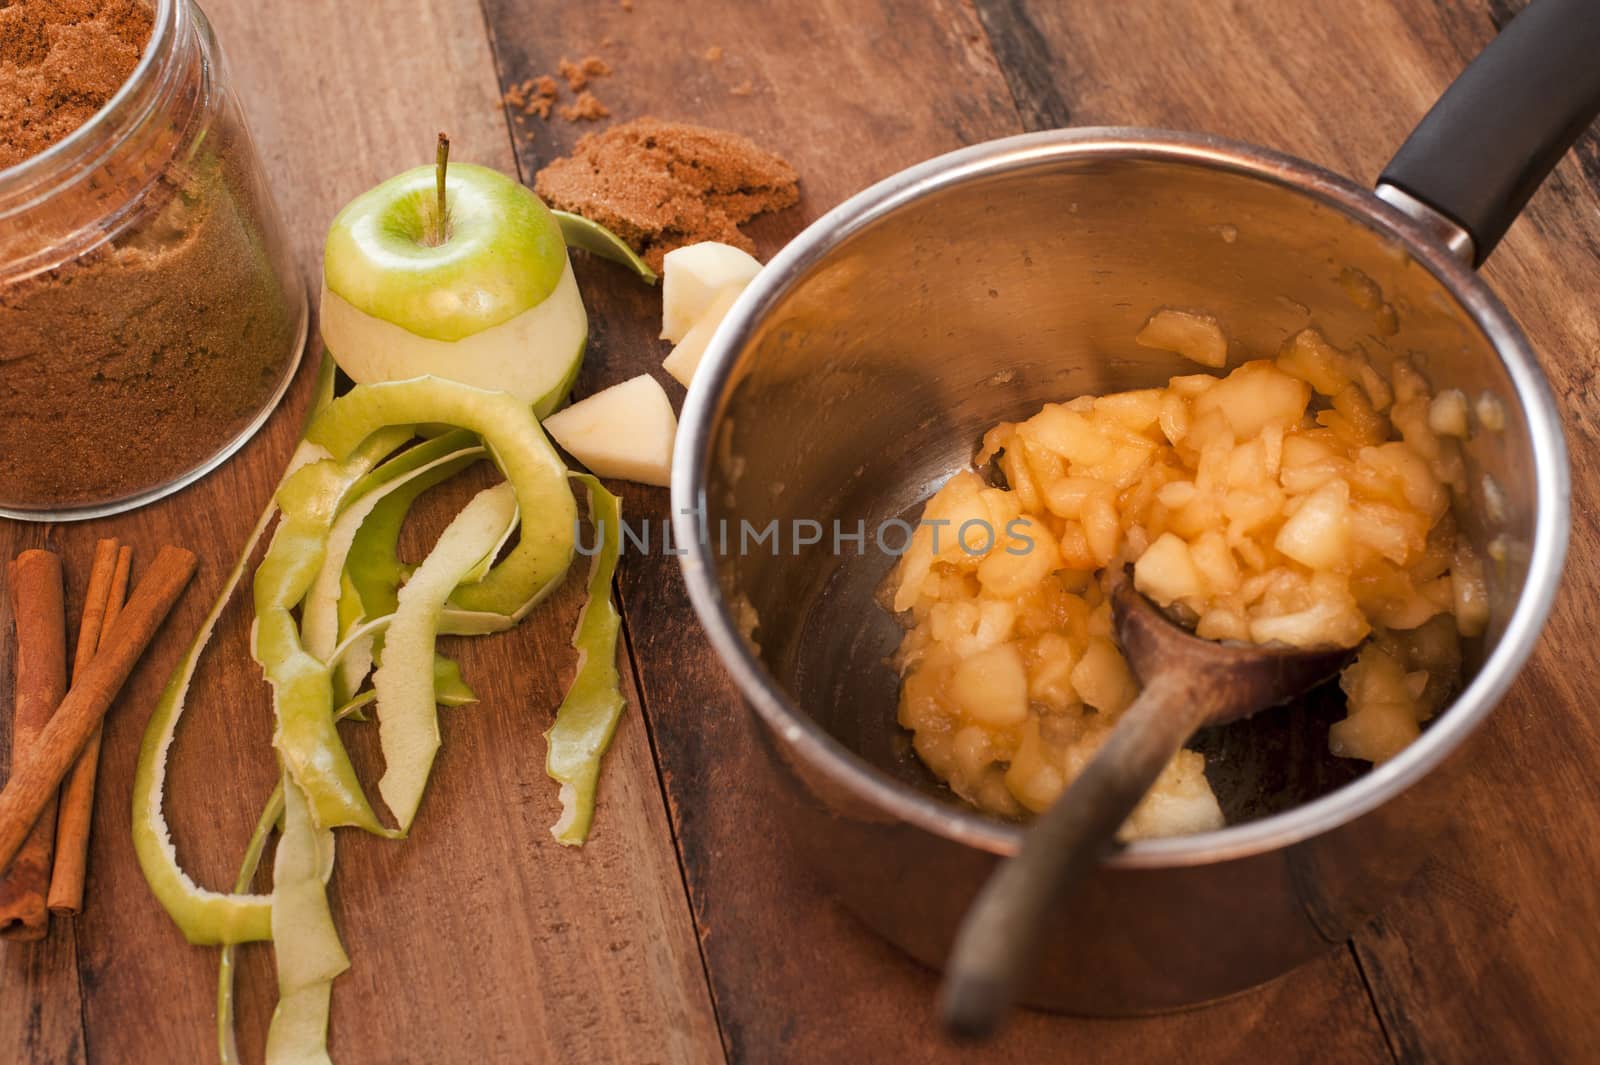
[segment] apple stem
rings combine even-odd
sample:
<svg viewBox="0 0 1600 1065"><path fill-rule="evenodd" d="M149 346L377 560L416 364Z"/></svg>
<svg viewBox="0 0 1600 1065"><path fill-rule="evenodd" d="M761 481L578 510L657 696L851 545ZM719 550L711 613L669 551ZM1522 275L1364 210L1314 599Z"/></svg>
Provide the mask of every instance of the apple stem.
<svg viewBox="0 0 1600 1065"><path fill-rule="evenodd" d="M432 244L436 246L443 244L448 238L448 214L446 192L446 183L450 141L447 134L442 131L438 134L436 156L436 177L437 209Z"/></svg>

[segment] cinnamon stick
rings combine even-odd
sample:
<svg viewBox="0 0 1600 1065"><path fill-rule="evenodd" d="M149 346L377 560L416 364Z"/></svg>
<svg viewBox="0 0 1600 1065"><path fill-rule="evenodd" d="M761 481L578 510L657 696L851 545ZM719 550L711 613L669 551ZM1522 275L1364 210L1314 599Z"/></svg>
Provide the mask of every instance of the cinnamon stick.
<svg viewBox="0 0 1600 1065"><path fill-rule="evenodd" d="M56 826L56 848L47 901L51 914L71 917L81 911L85 884L87 852L102 730L97 727L77 760L60 794ZM72 675L74 681L84 674L99 647L103 631L108 631L113 605L119 609L126 592L132 548L120 546L116 539L102 539L96 544L75 651Z"/></svg>
<svg viewBox="0 0 1600 1065"><path fill-rule="evenodd" d="M39 753L48 724L66 689L66 642L61 562L58 556L46 550L26 550L8 568L17 639L11 757L12 780ZM20 849L15 860L0 877L0 937L24 941L41 939L47 933L49 913L46 907L55 825L53 787L42 796L41 815L35 825L31 818L18 842Z"/></svg>
<svg viewBox="0 0 1600 1065"><path fill-rule="evenodd" d="M130 583L132 550L131 546L124 545L119 548L111 587L101 628L102 644L104 635L110 632L126 603L128 587Z"/></svg>
<svg viewBox="0 0 1600 1065"><path fill-rule="evenodd" d="M60 704L23 761L0 792L0 870L11 863L53 796L55 791L189 581L197 565L193 553L170 546L162 549L139 583L94 659Z"/></svg>

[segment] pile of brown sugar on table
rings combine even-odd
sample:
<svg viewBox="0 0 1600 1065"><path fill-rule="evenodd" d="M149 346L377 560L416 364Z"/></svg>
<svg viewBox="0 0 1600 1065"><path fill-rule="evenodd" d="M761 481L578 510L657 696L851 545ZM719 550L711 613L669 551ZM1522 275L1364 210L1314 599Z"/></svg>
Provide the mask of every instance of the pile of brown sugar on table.
<svg viewBox="0 0 1600 1065"><path fill-rule="evenodd" d="M733 132L643 117L579 139L571 155L551 163L537 174L534 190L553 208L580 214L613 230L659 271L667 250L711 239L754 252L754 244L737 226L758 214L788 207L798 202L797 174L785 160Z"/></svg>
<svg viewBox="0 0 1600 1065"><path fill-rule="evenodd" d="M152 8L140 0L115 0L94 4L61 0L0 0L0 170L24 161L73 133L103 107L130 76L151 33Z"/></svg>

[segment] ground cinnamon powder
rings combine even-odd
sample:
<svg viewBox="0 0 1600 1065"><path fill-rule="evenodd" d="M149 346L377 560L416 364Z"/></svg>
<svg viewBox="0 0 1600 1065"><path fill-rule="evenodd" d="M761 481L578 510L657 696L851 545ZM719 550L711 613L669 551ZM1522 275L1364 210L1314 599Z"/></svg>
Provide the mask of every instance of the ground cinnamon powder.
<svg viewBox="0 0 1600 1065"><path fill-rule="evenodd" d="M738 229L739 224L761 213L791 206L798 201L797 174L785 160L735 133L694 125L641 118L581 137L570 156L555 161L536 174L535 190L552 207L581 214L613 230L659 271L664 253L682 245L712 240L753 251L753 242Z"/></svg>
<svg viewBox="0 0 1600 1065"><path fill-rule="evenodd" d="M167 484L200 465L241 433L270 400L296 354L298 296L285 287L287 252L270 223L270 199L259 183L249 139L231 104L196 117L204 99L198 91L179 96L178 110L155 115L139 148L110 150L89 179L53 189L0 236L0 505L40 511L110 502ZM85 123L131 73L151 31L149 8L135 0L0 0L0 161L26 159Z"/></svg>
<svg viewBox="0 0 1600 1065"><path fill-rule="evenodd" d="M0 169L12 166L38 153L72 133L104 106L131 74L151 33L152 8L137 0L0 0Z"/></svg>

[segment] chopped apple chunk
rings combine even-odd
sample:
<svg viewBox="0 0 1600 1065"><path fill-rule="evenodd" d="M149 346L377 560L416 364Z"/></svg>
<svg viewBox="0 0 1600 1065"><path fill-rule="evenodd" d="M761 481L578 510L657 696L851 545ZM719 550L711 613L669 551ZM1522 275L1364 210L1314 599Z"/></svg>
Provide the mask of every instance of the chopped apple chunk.
<svg viewBox="0 0 1600 1065"><path fill-rule="evenodd" d="M1350 548L1349 515L1349 486L1342 480L1332 479L1299 501L1299 506L1280 529L1273 545L1277 550L1313 570L1334 568L1346 559Z"/></svg>
<svg viewBox="0 0 1600 1065"><path fill-rule="evenodd" d="M729 287L743 288L759 273L763 264L743 250L717 242L702 242L675 249L664 256L662 273L663 319L661 338L676 343L681 342L695 324L700 321L719 294Z"/></svg>
<svg viewBox="0 0 1600 1065"><path fill-rule="evenodd" d="M962 661L956 668L951 681L951 692L955 702L974 720L985 725L1015 725L1026 719L1028 706L1027 677L1022 658L1015 645L1007 643L990 648Z"/></svg>
<svg viewBox="0 0 1600 1065"><path fill-rule="evenodd" d="M1181 599L1198 596L1203 592L1202 579L1191 557L1189 546L1183 539L1169 532L1162 535L1148 547L1135 565L1135 585L1138 590L1160 605L1169 606Z"/></svg>
<svg viewBox="0 0 1600 1065"><path fill-rule="evenodd" d="M741 284L731 284L718 291L710 303L669 354L661 366L687 389L712 337L745 286Z"/></svg>
<svg viewBox="0 0 1600 1065"><path fill-rule="evenodd" d="M1225 366L1227 359L1227 339L1218 321L1211 316L1180 310L1165 308L1155 312L1135 336L1138 343L1145 346L1173 352L1204 366L1218 368Z"/></svg>
<svg viewBox="0 0 1600 1065"><path fill-rule="evenodd" d="M648 375L641 375L587 397L544 419L543 426L559 445L597 475L659 486L668 486L677 423L669 399L659 383Z"/></svg>

